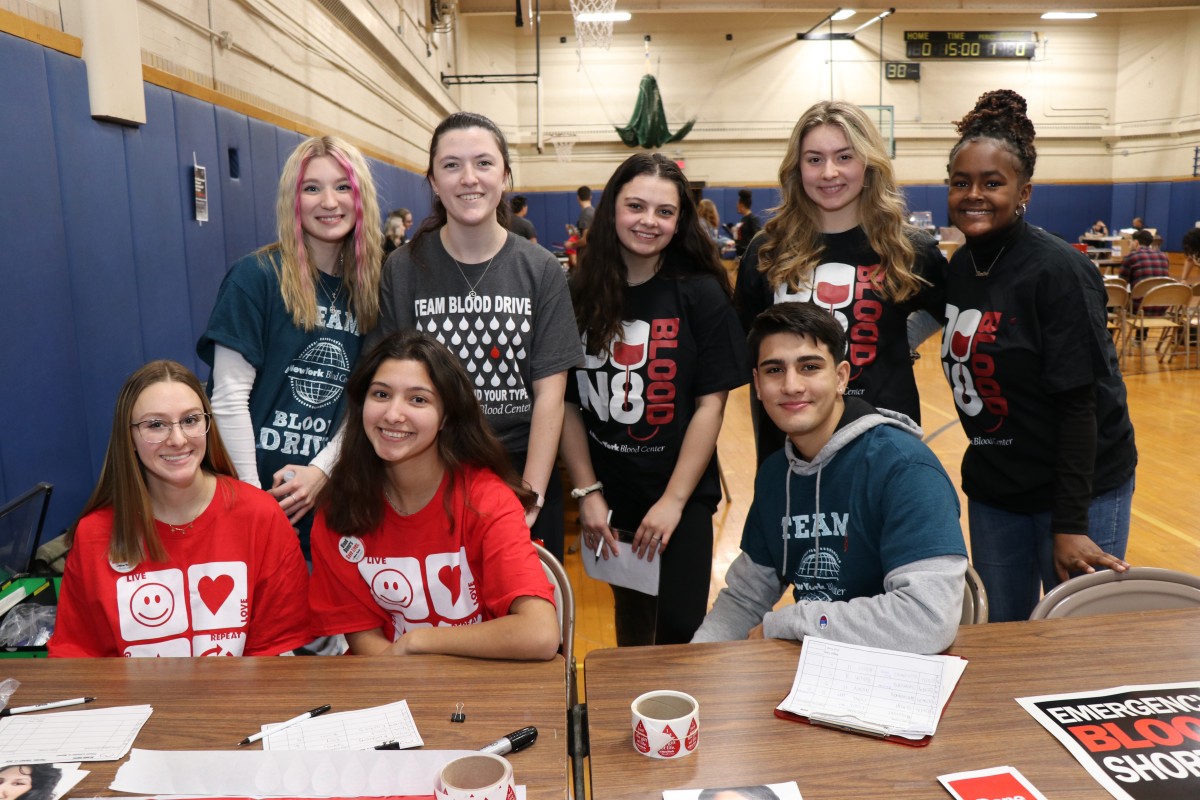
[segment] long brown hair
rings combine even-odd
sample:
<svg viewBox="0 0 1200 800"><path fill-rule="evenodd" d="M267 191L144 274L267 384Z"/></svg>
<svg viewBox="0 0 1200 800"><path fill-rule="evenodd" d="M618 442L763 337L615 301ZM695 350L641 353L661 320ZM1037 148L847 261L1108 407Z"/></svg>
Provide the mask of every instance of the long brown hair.
<svg viewBox="0 0 1200 800"><path fill-rule="evenodd" d="M278 274L283 300L296 326L310 332L320 323L315 292L319 274L305 240L299 213L300 191L309 162L316 157L331 156L346 173L353 193L355 212L355 227L342 244L343 284L361 332L369 331L376 325L379 314L379 285L383 251L379 209L374 182L364 157L358 149L335 136L310 137L296 147L285 163L279 180L276 208L278 242L261 249L260 254L277 250L280 256Z"/></svg>
<svg viewBox="0 0 1200 800"><path fill-rule="evenodd" d="M636 177L645 175L664 179L675 185L679 196L676 230L664 251L662 274L681 278L698 275L711 275L727 294L731 294L728 277L722 266L714 243L701 224L687 179L674 161L659 153L639 153L631 156L616 169L605 187L592 224L587 233L587 247L580 253L577 273L571 280L571 294L580 333L586 336L586 349L589 354L601 353L621 334L628 274L616 228L616 206L620 190Z"/></svg>
<svg viewBox="0 0 1200 800"><path fill-rule="evenodd" d="M912 240L917 232L907 221L907 209L903 196L896 186L891 161L878 131L866 114L856 105L840 101L822 101L809 108L794 127L779 173L782 201L775 216L763 226L766 238L759 248L759 271L764 273L773 290L784 284L793 290L810 280L825 248L818 207L805 192L801 172L802 147L805 136L816 127L829 124L843 131L854 153L867 165L858 209L860 223L874 252L880 256L882 274L877 291L887 299L898 302L909 298L920 290L924 280L911 271L917 254Z"/></svg>
<svg viewBox="0 0 1200 800"><path fill-rule="evenodd" d="M341 535L364 535L378 529L384 516L383 493L386 479L386 464L377 454L364 429L363 409L367 393L380 366L387 360L415 361L423 365L442 404L443 422L436 443L438 455L450 477L450 490L444 494L444 507L453 527L452 502L454 492L465 491L463 468L469 466L492 470L511 488L526 509L532 506L536 496L518 477L505 450L486 423L468 375L458 359L432 336L410 329L387 337L359 360L346 386L347 399L345 433L340 454L329 480L319 496L317 505L323 509L327 526Z"/></svg>
<svg viewBox="0 0 1200 800"><path fill-rule="evenodd" d="M176 382L184 384L196 394L205 413L209 415L210 427L206 437L206 452L201 464L201 470L213 475L236 477L235 468L221 440L208 397L196 376L183 365L171 360L156 360L141 367L128 378L119 393L115 404L112 430L98 483L75 523L68 532L68 544L73 541L79 521L95 510L111 506L113 513L113 525L110 538L109 558L116 563L164 562L168 556L155 527L154 514L143 465L133 442L134 431L131 426L133 408L142 393L150 386L162 382Z"/></svg>

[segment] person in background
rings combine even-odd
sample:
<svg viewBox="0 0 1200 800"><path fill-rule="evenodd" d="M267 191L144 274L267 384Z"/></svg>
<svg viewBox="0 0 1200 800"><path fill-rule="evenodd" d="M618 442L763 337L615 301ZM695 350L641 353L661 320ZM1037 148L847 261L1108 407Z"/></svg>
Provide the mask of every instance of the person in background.
<svg viewBox="0 0 1200 800"><path fill-rule="evenodd" d="M561 560L563 553L564 521L561 485L555 463L562 423L567 370L580 362L582 354L564 272L551 252L507 230L509 208L503 195L512 178L507 143L496 124L482 115L461 111L442 120L433 133L426 177L433 192L432 215L424 221L411 241L389 260L382 278L380 328L372 334L370 345L392 332L414 328L438 337L461 361L471 377L488 423L507 449L515 467L539 499L526 515L534 536Z"/></svg>
<svg viewBox="0 0 1200 800"><path fill-rule="evenodd" d="M1139 231L1145 228L1144 220L1140 217L1134 217L1131 223L1131 227L1132 227L1134 231Z"/></svg>
<svg viewBox="0 0 1200 800"><path fill-rule="evenodd" d="M536 230L533 224L527 220L528 208L528 201L524 195L516 195L511 198L510 204L512 215L509 220L508 229L535 244L537 240Z"/></svg>
<svg viewBox="0 0 1200 800"><path fill-rule="evenodd" d="M1192 270L1200 270L1200 228L1194 227L1186 232L1182 239L1181 248L1185 257L1180 281L1187 282Z"/></svg>
<svg viewBox="0 0 1200 800"><path fill-rule="evenodd" d="M948 274L941 358L968 443L961 467L962 487L968 499L972 561L988 592L990 621L1026 620L1042 594L1072 575L1108 568L1124 572L1137 454L1117 354L1106 328L1106 294L1099 272L1082 252L1025 220L1036 160L1035 133L1024 98L1009 89L986 92L957 126L960 138L949 154L949 219L962 230L967 243L954 254Z"/></svg>
<svg viewBox="0 0 1200 800"><path fill-rule="evenodd" d="M363 357L346 387L349 400L343 452L323 493L313 532L314 569L310 599L315 629L323 635L345 634L352 653L361 655L434 653L485 658L545 660L555 657L560 641L554 595L529 536L524 514L536 498L516 475L501 444L489 430L476 399L472 380L456 357L431 336L411 330L384 338Z"/></svg>
<svg viewBox="0 0 1200 800"><path fill-rule="evenodd" d="M761 219L752 211L752 192L748 189L742 189L738 191L737 212L742 216L736 232L736 253L738 257L743 256L755 236L762 228Z"/></svg>
<svg viewBox="0 0 1200 800"><path fill-rule="evenodd" d="M278 241L237 261L223 280L207 328L197 344L197 353L212 369L210 386L213 408L240 480L270 490L299 531L302 549L307 553L312 506L336 458L336 447L329 447L341 415L343 386L359 354L362 335L376 327L379 315L379 280L382 258L380 217L373 180L360 151L340 139L328 136L306 139L288 157L279 180L276 205Z"/></svg>
<svg viewBox="0 0 1200 800"><path fill-rule="evenodd" d="M575 227L581 239L586 235L587 231L591 226L596 212L591 203L592 192L589 186L580 186L577 190L576 194L578 203L580 207L580 211Z"/></svg>
<svg viewBox="0 0 1200 800"><path fill-rule="evenodd" d="M1102 220L1097 220L1091 227L1087 233L1094 236L1108 236L1108 229L1106 223Z"/></svg>
<svg viewBox="0 0 1200 800"><path fill-rule="evenodd" d="M715 203L711 200L706 198L700 200L697 210L700 221L705 231L717 247L719 254L722 258L734 258L735 243L726 233L721 226L719 215Z"/></svg>
<svg viewBox="0 0 1200 800"><path fill-rule="evenodd" d="M697 642L758 638L802 639L810 637L919 653L939 653L953 641L960 622L967 557L960 526L957 493L938 459L921 440L921 431L908 418L845 395L851 370L842 325L827 311L807 302L775 304L757 317L749 335L755 390L775 424L787 434L787 443L759 467L742 537L741 552L728 569L724 588L692 641ZM773 611L788 584L796 602Z"/></svg>
<svg viewBox="0 0 1200 800"><path fill-rule="evenodd" d="M620 646L689 642L707 608L713 544L712 518L721 494L715 451L728 391L746 383L748 363L725 272L696 214L686 177L673 161L660 154L635 154L620 165L606 185L589 239L570 287L586 357L568 388L561 452L576 488L583 541L589 552L615 553L617 528L632 532L635 557L662 562L657 597L613 584L617 641Z"/></svg>
<svg viewBox="0 0 1200 800"><path fill-rule="evenodd" d="M295 535L278 503L267 493L237 480L202 387L195 375L177 362L163 360L147 364L128 377L117 398L110 441L97 485L68 536L71 549L60 591L55 631L47 646L50 657L280 655L310 641L307 604L308 572Z"/></svg>
<svg viewBox="0 0 1200 800"><path fill-rule="evenodd" d="M1153 245L1154 237L1148 230L1140 229L1131 236L1135 244L1131 252L1123 258L1119 268L1119 276L1127 282L1130 288L1146 278L1171 276L1168 256Z"/></svg>
<svg viewBox="0 0 1200 800"><path fill-rule="evenodd" d="M385 221L384 232L384 257L407 242L406 232L412 225L413 220L411 212L406 208L398 208L389 212Z"/></svg>
<svg viewBox="0 0 1200 800"><path fill-rule="evenodd" d="M773 304L788 301L810 302L835 314L849 336L850 383L846 394L909 417L919 426L921 407L912 364L908 318L913 312L928 311L923 332L913 335L912 350L924 337L939 329L944 317L945 260L932 237L911 225L904 198L895 183L890 156L876 127L861 107L838 101L822 101L809 108L795 125L779 171L782 205L740 261L734 300L743 326L748 332L756 315ZM785 437L751 397L759 463L783 445Z"/></svg>

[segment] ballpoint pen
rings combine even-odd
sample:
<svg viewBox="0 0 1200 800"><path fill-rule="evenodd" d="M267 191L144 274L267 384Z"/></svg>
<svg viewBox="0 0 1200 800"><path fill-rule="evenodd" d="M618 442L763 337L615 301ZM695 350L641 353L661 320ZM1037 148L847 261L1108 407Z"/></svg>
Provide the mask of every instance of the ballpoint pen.
<svg viewBox="0 0 1200 800"><path fill-rule="evenodd" d="M97 698L91 697L77 698L34 705L21 707L3 709L0 713L0 718L6 717L12 715L58 708L88 703L93 701Z"/></svg>
<svg viewBox="0 0 1200 800"><path fill-rule="evenodd" d="M535 727L529 726L513 732L481 748L480 752L498 755L503 755L523 749L533 744L536 740L538 733Z"/></svg>
<svg viewBox="0 0 1200 800"><path fill-rule="evenodd" d="M265 730L247 737L239 742L238 746L243 746L260 740L269 735L279 732L296 724L325 713L331 709L330 705L326 704L285 721L272 726Z"/></svg>

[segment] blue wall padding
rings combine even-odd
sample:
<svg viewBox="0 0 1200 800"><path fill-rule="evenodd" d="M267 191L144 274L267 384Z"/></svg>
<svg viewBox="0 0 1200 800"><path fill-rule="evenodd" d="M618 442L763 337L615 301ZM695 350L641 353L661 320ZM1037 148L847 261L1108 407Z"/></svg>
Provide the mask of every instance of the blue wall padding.
<svg viewBox="0 0 1200 800"><path fill-rule="evenodd" d="M0 237L0 259L5 297L5 312L0 315L0 372L0 472L4 500L11 499L43 479L56 484L54 508L61 522L81 507L93 483L85 405L92 399L84 390L71 293L64 215L46 61L58 54L14 37L0 33L0 107L7 109L0 125L0 172L7 190L0 192L0 216L9 221ZM92 194L94 203L108 202L103 195Z"/></svg>
<svg viewBox="0 0 1200 800"><path fill-rule="evenodd" d="M57 486L46 525L53 535L71 522L92 490L108 440L114 396L129 373L148 360L173 357L206 377L193 348L205 327L219 286L232 260L275 240L275 199L280 168L305 136L157 86L145 85L148 122L132 128L91 119L82 61L0 33L0 169L6 190L0 193L0 218L10 221L0 236L5 308L0 321L0 487L1 502L45 479ZM1139 214L1160 231L1167 249L1177 249L1181 236L1200 216L1200 181L1107 185L1035 185L1029 219L1072 240L1098 217L1119 228ZM382 214L395 207L409 207L418 223L429 214L431 197L423 175L371 160ZM550 192L522 191L530 200L530 215L543 246L560 246L580 213L574 189ZM936 175L931 183L904 187L911 210L931 210L936 225L945 225L947 188ZM208 171L210 221L202 226L193 219L192 154ZM737 186L706 187L703 195L715 201L723 223L737 223ZM754 208L765 220L780 200L776 187L754 187ZM230 177L229 150L238 152L239 178ZM601 201L603 182L593 186L593 205Z"/></svg>

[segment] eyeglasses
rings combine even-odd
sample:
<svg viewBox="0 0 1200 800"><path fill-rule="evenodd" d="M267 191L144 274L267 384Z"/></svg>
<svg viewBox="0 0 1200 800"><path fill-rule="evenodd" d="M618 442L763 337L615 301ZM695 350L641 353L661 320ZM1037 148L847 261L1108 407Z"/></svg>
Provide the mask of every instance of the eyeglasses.
<svg viewBox="0 0 1200 800"><path fill-rule="evenodd" d="M137 429L144 443L153 444L162 443L170 437L173 427L178 426L183 434L189 438L199 438L206 435L210 427L210 415L206 413L189 414L176 422L158 419L153 419L131 424L130 427Z"/></svg>

